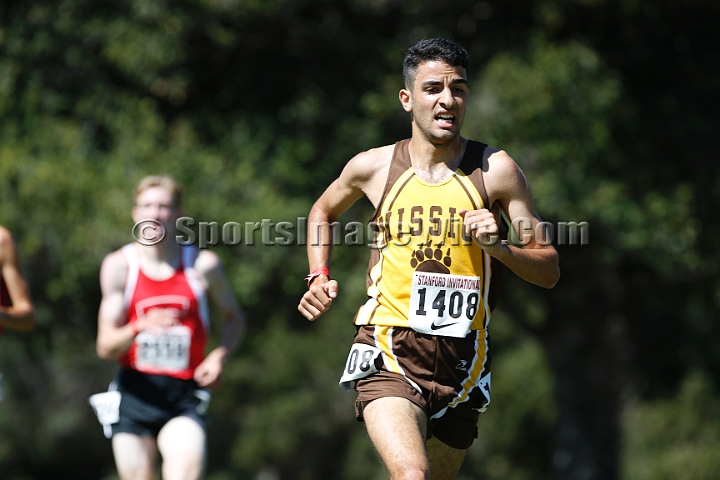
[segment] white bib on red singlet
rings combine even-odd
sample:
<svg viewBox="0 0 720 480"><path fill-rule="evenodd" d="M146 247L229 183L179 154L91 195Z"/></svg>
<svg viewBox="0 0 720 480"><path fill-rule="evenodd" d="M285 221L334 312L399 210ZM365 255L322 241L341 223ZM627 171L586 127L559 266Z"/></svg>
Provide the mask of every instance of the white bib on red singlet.
<svg viewBox="0 0 720 480"><path fill-rule="evenodd" d="M137 345L135 364L138 369L157 369L167 371L183 371L188 367L190 351L191 333L188 327L180 325L166 328L159 332L142 331L134 338Z"/></svg>

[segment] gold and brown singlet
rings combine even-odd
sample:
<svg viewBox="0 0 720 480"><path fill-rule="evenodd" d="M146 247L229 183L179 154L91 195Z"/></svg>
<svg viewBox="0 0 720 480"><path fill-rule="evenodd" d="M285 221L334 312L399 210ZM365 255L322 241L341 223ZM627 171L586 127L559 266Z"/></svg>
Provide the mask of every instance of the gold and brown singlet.
<svg viewBox="0 0 720 480"><path fill-rule="evenodd" d="M355 318L355 325L370 325L408 327L431 334L462 337L471 330L486 330L495 303L496 289L490 287L493 274L499 265L464 233L460 210L490 209L483 180L482 163L485 144L469 141L463 158L456 172L445 181L435 184L424 182L414 173L408 149L409 139L396 143L384 192L371 221L376 237L369 264L367 282L368 301L360 308Z"/></svg>

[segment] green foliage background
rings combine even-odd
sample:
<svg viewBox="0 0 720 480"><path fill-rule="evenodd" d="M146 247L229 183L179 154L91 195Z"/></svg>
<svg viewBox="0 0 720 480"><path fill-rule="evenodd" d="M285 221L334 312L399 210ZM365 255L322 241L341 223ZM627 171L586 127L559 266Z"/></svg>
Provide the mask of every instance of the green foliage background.
<svg viewBox="0 0 720 480"><path fill-rule="evenodd" d="M720 177L716 160L720 82L718 4L710 1L596 0L477 1L361 0L115 0L5 1L0 5L0 222L14 232L37 310L38 328L31 334L4 333L0 339L0 369L4 374L5 397L0 406L0 478L13 480L59 478L87 479L116 478L110 448L85 399L106 387L116 367L98 360L94 351L102 256L130 241L132 190L142 176L161 172L175 175L186 187L185 213L200 221L232 222L291 221L306 215L313 202L355 153L409 136L409 121L396 101L404 50L420 38L443 36L460 41L470 51L471 102L463 135L506 149L526 172L540 213L548 222L585 221L591 225L590 246L558 245L563 276L556 289L546 292L506 275L501 305L493 318L493 404L480 420L478 440L469 452L459 479L712 479L720 469L719 351L718 208ZM332 271L343 289L331 312L311 325L295 310L307 269L304 248L256 245L217 248L233 287L249 318L249 334L229 365L210 410L208 479L376 480L386 477L353 413L354 395L341 392L336 383L354 331L350 321L364 296L365 248L336 248ZM371 207L365 200L352 208L342 220L367 220Z"/></svg>

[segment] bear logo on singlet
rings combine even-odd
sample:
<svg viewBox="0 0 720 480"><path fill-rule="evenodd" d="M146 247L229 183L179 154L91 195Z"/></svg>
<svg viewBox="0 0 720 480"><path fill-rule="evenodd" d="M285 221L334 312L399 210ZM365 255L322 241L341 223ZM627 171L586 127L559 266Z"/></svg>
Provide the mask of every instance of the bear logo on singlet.
<svg viewBox="0 0 720 480"><path fill-rule="evenodd" d="M452 264L452 260L450 256L450 247L445 253L442 248L444 243L440 242L433 249L432 245L432 240L429 240L427 245L419 245L417 250L413 251L410 266L417 271L426 272L449 274L450 272L449 268Z"/></svg>

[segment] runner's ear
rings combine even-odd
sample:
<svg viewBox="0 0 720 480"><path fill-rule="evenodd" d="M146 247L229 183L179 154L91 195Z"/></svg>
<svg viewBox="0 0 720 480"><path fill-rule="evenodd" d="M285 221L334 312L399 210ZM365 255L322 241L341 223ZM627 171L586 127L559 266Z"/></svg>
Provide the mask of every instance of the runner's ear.
<svg viewBox="0 0 720 480"><path fill-rule="evenodd" d="M402 89L399 93L399 99L403 107L403 108L406 112L410 112L412 108L411 103L411 93L406 89Z"/></svg>

